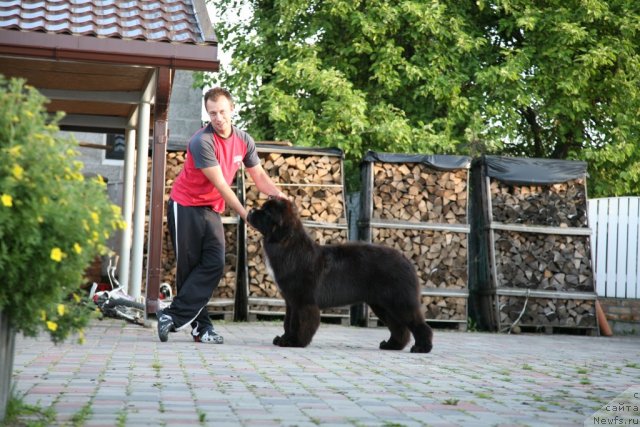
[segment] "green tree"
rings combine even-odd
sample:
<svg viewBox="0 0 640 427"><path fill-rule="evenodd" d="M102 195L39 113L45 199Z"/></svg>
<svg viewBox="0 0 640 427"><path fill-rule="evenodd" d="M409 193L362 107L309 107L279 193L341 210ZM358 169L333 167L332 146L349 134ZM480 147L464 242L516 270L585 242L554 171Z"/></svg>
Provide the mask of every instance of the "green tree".
<svg viewBox="0 0 640 427"><path fill-rule="evenodd" d="M60 116L52 122L43 106L46 99L33 88L25 85L23 80L13 79L8 81L0 74L0 196L0 271L3 275L0 290L0 312L8 318L13 330L31 336L45 330L54 342L62 341L72 333L80 332L78 340L82 341L82 330L89 320L92 310L88 310L81 286L85 269L97 254L106 251L105 242L110 233L124 226L118 206L110 204L106 191L106 184L100 177L88 179L82 173L83 164L77 160L77 142L60 136L56 123Z"/></svg>
<svg viewBox="0 0 640 427"><path fill-rule="evenodd" d="M232 54L230 67L203 79L204 84L220 84L230 88L239 102L242 123L258 138L289 140L297 145L334 146L344 150L347 161L357 162L367 149L392 152L457 153L474 155L485 152L534 157L581 159L589 161L592 195L640 194L640 155L636 147L640 129L636 118L640 109L640 3L633 0L550 0L538 3L527 0L428 1L374 0L275 1L271 0L212 0L215 9L232 16L244 7L253 12L249 20L215 25L222 49ZM611 171L625 171L618 179Z"/></svg>

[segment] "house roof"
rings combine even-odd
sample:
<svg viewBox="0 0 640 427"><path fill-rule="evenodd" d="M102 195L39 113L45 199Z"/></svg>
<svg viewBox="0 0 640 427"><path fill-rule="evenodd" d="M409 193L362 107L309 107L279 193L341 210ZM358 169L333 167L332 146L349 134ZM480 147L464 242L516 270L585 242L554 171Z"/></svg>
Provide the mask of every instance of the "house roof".
<svg viewBox="0 0 640 427"><path fill-rule="evenodd" d="M146 91L157 67L188 70L217 71L219 66L216 38L203 0L144 0L138 1L96 0L39 0L29 1L12 0L0 2L0 72L8 77L23 77L52 101L46 106L50 112L64 111L68 114L61 124L62 128L102 131L123 130Z"/></svg>

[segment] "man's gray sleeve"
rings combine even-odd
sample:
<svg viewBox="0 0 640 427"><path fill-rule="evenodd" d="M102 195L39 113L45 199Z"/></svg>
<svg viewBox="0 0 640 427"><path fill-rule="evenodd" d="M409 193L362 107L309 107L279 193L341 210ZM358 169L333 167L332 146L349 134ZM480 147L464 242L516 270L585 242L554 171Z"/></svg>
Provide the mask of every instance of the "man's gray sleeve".
<svg viewBox="0 0 640 427"><path fill-rule="evenodd" d="M240 138L241 138L246 145L247 149L243 162L246 168L250 168L260 164L260 160L257 153L255 141L253 139L248 133L238 129L236 129Z"/></svg>
<svg viewBox="0 0 640 427"><path fill-rule="evenodd" d="M219 164L211 141L207 139L207 133L202 133L193 137L189 143L189 150L192 156L196 168L201 169L209 167L218 166Z"/></svg>

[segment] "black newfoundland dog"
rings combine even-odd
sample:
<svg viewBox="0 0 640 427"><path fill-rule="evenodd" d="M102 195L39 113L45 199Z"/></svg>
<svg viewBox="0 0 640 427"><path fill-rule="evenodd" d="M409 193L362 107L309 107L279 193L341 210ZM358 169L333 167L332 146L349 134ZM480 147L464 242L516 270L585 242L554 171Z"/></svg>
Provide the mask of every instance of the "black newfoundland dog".
<svg viewBox="0 0 640 427"><path fill-rule="evenodd" d="M426 323L421 310L418 278L411 262L398 251L384 246L359 242L331 245L320 245L313 241L304 229L294 205L288 200L273 198L265 202L261 208L250 210L247 221L263 235L263 245L266 261L286 303L283 335L274 337L273 344L283 347L305 347L310 343L319 326L321 309L345 306L365 302L391 331L390 339L380 342L380 350L402 350L407 344L412 333L415 341L410 352L427 353L432 349L432 330Z"/></svg>

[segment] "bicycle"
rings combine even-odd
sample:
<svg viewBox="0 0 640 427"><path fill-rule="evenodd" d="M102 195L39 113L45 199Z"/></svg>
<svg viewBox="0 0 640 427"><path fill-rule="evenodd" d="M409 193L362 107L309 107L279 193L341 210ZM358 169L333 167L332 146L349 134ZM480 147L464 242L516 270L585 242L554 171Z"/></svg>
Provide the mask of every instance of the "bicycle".
<svg viewBox="0 0 640 427"><path fill-rule="evenodd" d="M111 290L105 290L97 291L99 285L94 282L90 292L90 297L98 307L104 316L123 319L135 324L144 325L145 317L145 306L144 302L138 301L133 297L127 294L116 277L116 269L118 257L116 256L114 261L113 257L109 257L109 263L107 269L107 274ZM172 291L171 286L167 283L160 284L160 296L162 305L168 305L172 295Z"/></svg>

